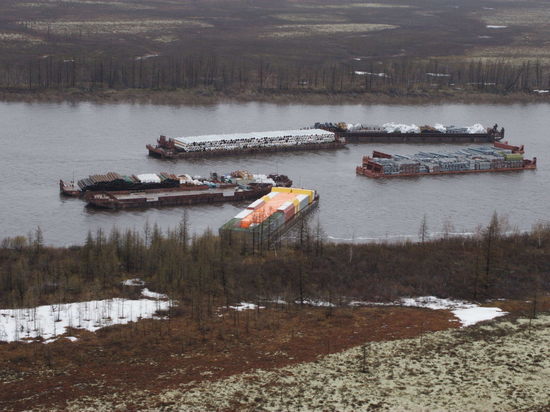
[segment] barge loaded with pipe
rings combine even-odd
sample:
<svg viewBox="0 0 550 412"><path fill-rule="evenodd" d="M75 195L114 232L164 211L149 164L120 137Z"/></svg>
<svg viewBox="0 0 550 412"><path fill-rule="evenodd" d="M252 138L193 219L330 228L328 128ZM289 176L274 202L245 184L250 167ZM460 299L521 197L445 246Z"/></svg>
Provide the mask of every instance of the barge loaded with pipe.
<svg viewBox="0 0 550 412"><path fill-rule="evenodd" d="M492 172L502 172L532 170L536 169L537 158L530 160L523 158L524 146L513 146L506 143L495 142L493 147L481 146L465 148L451 153L420 152L412 156L392 155L374 150L372 157L368 156L363 157L362 165L356 168L356 173L362 175L373 178L408 177L435 175Z"/></svg>
<svg viewBox="0 0 550 412"><path fill-rule="evenodd" d="M414 124L407 124L387 123L380 125L349 124L344 122L334 123L316 123L313 127L334 132L339 139L344 139L348 143L483 143L499 141L503 139L505 131L503 127L499 129L497 123L491 128L484 127L480 124L476 124L468 127L446 126L441 124L418 126Z"/></svg>
<svg viewBox="0 0 550 412"><path fill-rule="evenodd" d="M242 242L255 249L262 249L264 245L268 247L312 211L318 205L319 195L313 190L292 187L288 188L274 187L270 193L255 201L219 229L220 236L229 243Z"/></svg>
<svg viewBox="0 0 550 412"><path fill-rule="evenodd" d="M293 130L208 135L169 138L161 135L155 146L148 144L146 147L150 156L164 159L197 158L217 156L289 151L304 150L337 149L345 147L345 141L337 136L334 132L320 129L301 129Z"/></svg>
<svg viewBox="0 0 550 412"><path fill-rule="evenodd" d="M93 175L78 182L78 189L74 182L68 183L60 181L60 189L62 194L75 197L83 197L90 206L99 208L116 209L147 207L172 206L247 200L257 198L269 192L274 187L288 187L292 185L292 181L283 175L255 175L245 171L237 171L227 175L219 175L213 172L209 179L184 175L178 176L166 173L124 176L111 172L105 175Z"/></svg>

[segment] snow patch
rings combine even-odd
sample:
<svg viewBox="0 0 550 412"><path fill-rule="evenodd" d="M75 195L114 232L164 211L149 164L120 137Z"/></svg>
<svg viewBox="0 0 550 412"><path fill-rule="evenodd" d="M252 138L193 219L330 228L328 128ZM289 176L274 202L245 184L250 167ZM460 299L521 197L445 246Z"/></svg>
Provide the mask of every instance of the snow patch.
<svg viewBox="0 0 550 412"><path fill-rule="evenodd" d="M545 94L550 92L550 90L546 90L536 89L532 91L539 94Z"/></svg>
<svg viewBox="0 0 550 412"><path fill-rule="evenodd" d="M505 25L487 25L486 28L491 29L503 29L509 27Z"/></svg>
<svg viewBox="0 0 550 412"><path fill-rule="evenodd" d="M470 308L456 309L451 312L461 321L463 327L470 326L482 321L489 320L508 314L499 308L493 307L474 307Z"/></svg>
<svg viewBox="0 0 550 412"><path fill-rule="evenodd" d="M250 310L255 310L259 308L260 309L265 309L265 307L263 306L259 306L252 303L242 302L237 305L233 306L229 306L229 308L237 311Z"/></svg>
<svg viewBox="0 0 550 412"><path fill-rule="evenodd" d="M160 293L151 291L147 288L145 288L141 291L141 295L149 298L158 299L168 299L168 296L165 294Z"/></svg>
<svg viewBox="0 0 550 412"><path fill-rule="evenodd" d="M307 305L321 307L336 307L336 305L330 302L323 301L319 300L305 299L304 298L303 303ZM301 303L300 299L295 301L296 305Z"/></svg>
<svg viewBox="0 0 550 412"><path fill-rule="evenodd" d="M381 72L380 73L361 71L355 71L354 73L358 75L365 75L384 78L389 78L389 75L385 73Z"/></svg>
<svg viewBox="0 0 550 412"><path fill-rule="evenodd" d="M142 280L138 278L133 278L135 279L128 279L123 281L122 284L122 285L127 286L144 286L145 284L146 283Z"/></svg>
<svg viewBox="0 0 550 412"><path fill-rule="evenodd" d="M387 303L360 301L353 301L348 304L351 306L388 306L397 305L409 307L415 307L426 308L434 310L450 310L459 320L463 327L470 326L482 321L493 319L508 314L499 308L493 307L481 307L476 304L460 300L438 298L433 296L423 296L425 297L403 298L393 302Z"/></svg>
<svg viewBox="0 0 550 412"><path fill-rule="evenodd" d="M66 328L70 327L94 332L99 329L116 324L125 324L145 318L154 318L157 310L167 310L170 302L148 299L130 300L119 298L105 300L80 302L64 304L46 305L33 308L15 309L0 309L0 341L10 342L35 339L41 337L45 339L44 343L50 343L57 337L66 333Z"/></svg>
<svg viewBox="0 0 550 412"><path fill-rule="evenodd" d="M429 72L425 75L432 77L449 77L452 75L445 73L435 73Z"/></svg>

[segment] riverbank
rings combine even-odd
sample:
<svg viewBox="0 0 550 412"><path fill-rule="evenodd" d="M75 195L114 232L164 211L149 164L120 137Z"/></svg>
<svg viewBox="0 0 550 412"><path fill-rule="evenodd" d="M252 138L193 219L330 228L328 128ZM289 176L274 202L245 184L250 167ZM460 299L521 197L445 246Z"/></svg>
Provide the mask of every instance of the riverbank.
<svg viewBox="0 0 550 412"><path fill-rule="evenodd" d="M339 104L359 104L372 105L376 104L395 105L418 105L452 103L463 104L519 104L542 103L550 102L550 94L520 93L498 94L494 93L450 90L435 91L426 91L374 93L342 92L292 91L266 90L228 93L208 89L194 90L170 90L126 89L122 90L104 89L89 90L77 89L30 91L17 89L15 90L0 90L0 101L7 102L57 103L64 102L89 102L103 104L129 103L163 105L209 105L223 103L248 103L252 102L282 104L308 104L312 105Z"/></svg>

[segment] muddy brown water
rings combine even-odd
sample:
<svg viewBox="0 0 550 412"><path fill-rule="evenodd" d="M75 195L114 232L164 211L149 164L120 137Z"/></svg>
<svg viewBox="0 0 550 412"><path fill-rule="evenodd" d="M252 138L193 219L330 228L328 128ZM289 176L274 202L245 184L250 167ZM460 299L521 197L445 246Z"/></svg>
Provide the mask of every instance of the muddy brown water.
<svg viewBox="0 0 550 412"><path fill-rule="evenodd" d="M318 211L310 218L314 226L319 222L330 239L337 240L371 241L409 239L416 240L423 215L427 216L428 230L433 237L440 234L445 222L452 222L455 233L469 233L488 222L494 210L506 216L512 226L525 231L536 223L550 220L550 115L550 104L514 105L462 105L404 106L232 104L186 107L122 104L117 105L0 103L0 238L28 233L40 225L47 244L66 245L83 243L88 231L101 228L108 232L113 227L142 229L146 221L165 229L175 226L187 209L193 231L215 230L247 204L224 204L121 211L103 211L86 208L82 200L59 197L58 180L85 177L90 174L114 171L125 174L133 174L164 171L206 176L213 170L223 174L239 168L256 173L280 172L289 175L297 185L318 190L321 196ZM538 171L442 176L402 179L372 180L355 174L355 167L364 155L378 149L392 153L410 154L422 150L455 150L459 145L381 144L354 144L343 150L281 153L235 157L165 161L148 157L144 146L163 134L174 136L300 128L318 121L341 121L377 124L388 122L469 125L476 123L491 125L496 122L506 128L507 139L513 144L526 144L526 156L539 158Z"/></svg>

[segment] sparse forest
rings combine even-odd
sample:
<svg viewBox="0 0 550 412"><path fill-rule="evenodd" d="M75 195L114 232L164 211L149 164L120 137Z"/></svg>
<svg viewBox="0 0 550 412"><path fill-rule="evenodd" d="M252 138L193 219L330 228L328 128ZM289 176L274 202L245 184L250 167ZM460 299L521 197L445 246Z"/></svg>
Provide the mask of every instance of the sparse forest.
<svg viewBox="0 0 550 412"><path fill-rule="evenodd" d="M130 0L107 2L69 0L9 1L0 5L0 91L6 95L30 95L40 92L81 96L120 91L181 92L197 95L233 96L339 94L343 96L358 94L401 96L482 94L498 95L519 93L540 96L537 91L550 89L550 54L544 46L550 39L547 28L548 4L540 0L527 0L517 4L502 0L462 0L459 7L451 0L386 1L382 3L368 3L352 1L336 2L321 0L270 2L261 0L252 2L208 0L189 2Z"/></svg>
<svg viewBox="0 0 550 412"><path fill-rule="evenodd" d="M243 301L263 303L282 299L300 304L309 299L327 301L337 305L353 299L388 301L404 296L432 295L477 300L496 298L525 298L550 289L550 227L542 225L527 234L505 234L503 224L496 214L490 223L474 237L447 237L415 243L337 244L324 242L320 231L303 228L294 240L280 243L268 250L251 250L246 243L228 242L211 233L190 237L185 218L176 229L163 234L156 226L147 225L142 232L131 231L89 234L84 245L67 248L44 247L40 230L31 236L5 239L0 250L0 302L3 307L31 307L36 305L120 296L123 292L122 280L135 277L143 279L155 290L167 294L200 316L211 315L215 308Z"/></svg>

